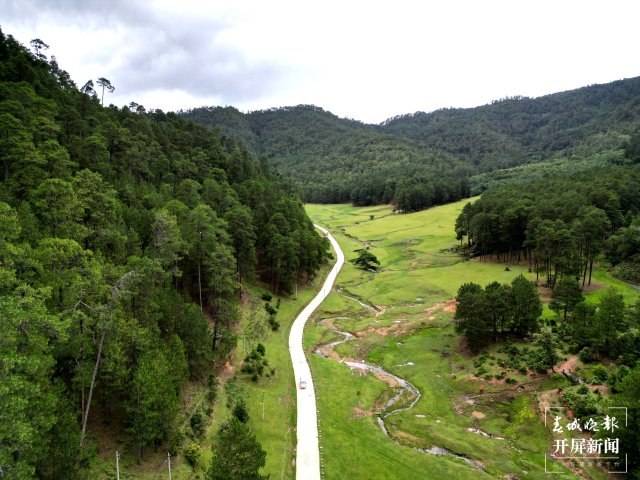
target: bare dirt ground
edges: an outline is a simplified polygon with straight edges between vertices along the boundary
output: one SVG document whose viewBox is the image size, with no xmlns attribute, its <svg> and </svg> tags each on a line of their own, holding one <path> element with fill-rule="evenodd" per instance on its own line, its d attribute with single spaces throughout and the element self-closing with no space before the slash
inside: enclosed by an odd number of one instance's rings
<svg viewBox="0 0 640 480">
<path fill-rule="evenodd" d="M 560 363 L 554 367 L 556 372 L 561 372 L 565 371 L 569 373 L 573 373 L 576 369 L 578 360 L 578 356 L 572 356 L 565 361 Z"/>
<path fill-rule="evenodd" d="M 354 333 L 355 337 L 361 337 L 367 334 L 375 333 L 381 336 L 386 336 L 390 335 L 397 336 L 406 336 L 414 333 L 417 324 L 425 320 L 422 315 L 415 319 L 405 321 L 399 314 L 398 322 L 388 326 L 378 327 L 372 324 L 361 330 Z M 428 320 L 433 320 L 436 318 L 435 313 L 440 310 L 446 313 L 450 313 L 455 312 L 457 301 L 453 299 L 448 301 L 438 303 L 424 310 L 424 314 Z M 376 313 L 374 319 L 385 313 L 387 307 L 375 305 L 380 311 Z"/>
<path fill-rule="evenodd" d="M 371 409 L 363 409 L 360 407 L 357 406 L 353 407 L 353 413 L 352 418 L 362 418 L 366 416 L 370 416 L 374 414 L 375 412 Z"/>
</svg>

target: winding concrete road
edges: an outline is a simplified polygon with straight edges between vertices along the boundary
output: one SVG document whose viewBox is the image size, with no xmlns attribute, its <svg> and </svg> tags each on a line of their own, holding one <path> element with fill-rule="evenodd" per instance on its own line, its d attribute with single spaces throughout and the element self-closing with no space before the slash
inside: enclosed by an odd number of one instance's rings
<svg viewBox="0 0 640 480">
<path fill-rule="evenodd" d="M 334 282 L 344 262 L 344 255 L 335 239 L 322 227 L 314 225 L 327 236 L 336 254 L 336 262 L 326 279 L 320 291 L 304 309 L 295 320 L 291 328 L 289 339 L 289 348 L 296 380 L 297 402 L 297 421 L 296 478 L 300 480 L 320 480 L 320 460 L 317 421 L 316 400 L 314 387 L 309 366 L 305 358 L 302 341 L 304 326 L 309 318 L 331 291 Z M 300 389 L 300 379 L 306 380 L 306 388 Z"/>
</svg>

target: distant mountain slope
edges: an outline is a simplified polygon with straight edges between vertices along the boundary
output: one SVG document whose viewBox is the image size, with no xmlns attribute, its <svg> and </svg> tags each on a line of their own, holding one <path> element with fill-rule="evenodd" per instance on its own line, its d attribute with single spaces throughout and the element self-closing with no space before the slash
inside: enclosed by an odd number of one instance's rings
<svg viewBox="0 0 640 480">
<path fill-rule="evenodd" d="M 252 112 L 244 115 L 231 107 L 210 107 L 195 109 L 182 114 L 196 123 L 218 129 L 222 134 L 244 139 L 249 147 L 283 175 L 291 177 L 301 186 L 307 201 L 324 202 L 338 202 L 351 201 L 360 205 L 388 202 L 411 193 L 415 197 L 429 197 L 429 204 L 414 197 L 412 205 L 404 208 L 412 210 L 423 208 L 433 203 L 441 203 L 466 196 L 469 192 L 462 180 L 472 172 L 465 163 L 449 153 L 428 148 L 416 140 L 382 132 L 380 127 L 340 118 L 315 106 L 302 105 L 298 106 Z M 417 190 L 426 190 L 426 195 L 415 194 Z"/>
<path fill-rule="evenodd" d="M 184 116 L 205 126 L 219 129 L 221 133 L 242 139 L 254 153 L 265 158 L 269 164 L 283 175 L 293 178 L 300 186 L 307 201 L 322 202 L 352 201 L 358 205 L 393 201 L 403 210 L 415 210 L 460 198 L 470 192 L 466 179 L 478 174 L 490 175 L 492 171 L 563 157 L 591 157 L 600 152 L 609 152 L 605 159 L 622 159 L 622 146 L 640 126 L 640 77 L 534 98 L 515 97 L 493 102 L 489 105 L 467 109 L 444 109 L 429 113 L 420 112 L 391 118 L 380 125 L 368 125 L 352 120 L 342 119 L 318 107 L 305 105 L 242 113 L 232 107 L 205 107 L 183 112 Z"/>
<path fill-rule="evenodd" d="M 631 127 L 637 128 L 640 117 L 640 77 L 587 87 L 537 98 L 517 97 L 496 101 L 489 105 L 467 109 L 444 109 L 429 113 L 420 112 L 396 117 L 383 122 L 383 131 L 415 139 L 430 147 L 444 150 L 479 165 L 483 164 L 507 166 L 542 160 L 560 152 L 569 152 L 596 136 L 615 131 L 624 134 L 631 134 Z"/>
</svg>

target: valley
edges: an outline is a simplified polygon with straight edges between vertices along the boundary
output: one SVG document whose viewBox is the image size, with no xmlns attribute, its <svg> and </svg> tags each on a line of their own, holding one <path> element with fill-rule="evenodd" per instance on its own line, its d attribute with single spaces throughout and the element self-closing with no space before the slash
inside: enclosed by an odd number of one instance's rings
<svg viewBox="0 0 640 480">
<path fill-rule="evenodd" d="M 131 101 L 125 106 L 108 105 L 116 86 L 103 76 L 76 84 L 38 37 L 27 46 L 0 30 L 0 323 L 0 477 L 22 480 L 162 479 L 187 480 L 407 480 L 446 477 L 457 479 L 611 479 L 625 467 L 632 477 L 640 472 L 640 76 L 534 98 L 510 96 L 476 108 L 449 108 L 396 116 L 376 125 L 343 118 L 310 104 L 243 112 L 234 107 L 205 107 L 166 112 Z"/>
<path fill-rule="evenodd" d="M 545 478 L 545 458 L 551 446 L 551 435 L 545 428 L 538 399 L 554 389 L 571 385 L 561 374 L 524 373 L 499 366 L 507 357 L 499 344 L 487 349 L 487 372 L 506 375 L 488 380 L 475 376 L 474 358 L 453 328 L 456 289 L 464 282 L 507 282 L 521 274 L 534 281 L 525 264 L 517 265 L 474 259 L 466 262 L 449 250 L 455 243 L 453 224 L 465 201 L 413 214 L 398 216 L 387 207 L 356 208 L 343 205 L 307 205 L 310 218 L 332 231 L 348 259 L 367 244 L 383 265 L 378 273 L 364 271 L 347 262 L 337 280 L 336 288 L 320 308 L 304 339 L 317 388 L 322 451 L 322 466 L 326 478 L 423 478 L 446 474 L 454 478 L 487 478 L 510 475 L 514 478 Z M 576 477 L 564 464 L 549 461 L 547 469 L 568 478 Z M 594 275 L 597 285 L 604 285 L 609 277 L 600 269 Z M 599 470 L 589 469 L 588 478 L 605 478 Z M 638 293 L 628 287 L 624 289 L 630 300 L 638 299 Z M 544 317 L 552 314 L 546 307 Z"/>
</svg>

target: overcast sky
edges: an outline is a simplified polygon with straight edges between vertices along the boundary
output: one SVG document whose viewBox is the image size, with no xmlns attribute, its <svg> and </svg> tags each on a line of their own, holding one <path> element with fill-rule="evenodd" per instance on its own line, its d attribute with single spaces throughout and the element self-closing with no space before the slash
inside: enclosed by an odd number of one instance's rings
<svg viewBox="0 0 640 480">
<path fill-rule="evenodd" d="M 132 101 L 167 111 L 206 105 L 233 105 L 243 111 L 300 104 L 314 104 L 341 116 L 376 124 L 398 114 L 449 107 L 471 107 L 513 95 L 536 96 L 639 75 L 637 23 L 640 16 L 640 0 L 415 0 L 325 0 L 319 1 L 289 0 L 0 0 L 0 26 L 5 34 L 11 34 L 25 46 L 35 37 L 50 45 L 47 55 L 53 55 L 80 87 L 88 80 L 107 77 L 117 90 L 104 101 L 121 106 Z"/>
</svg>

